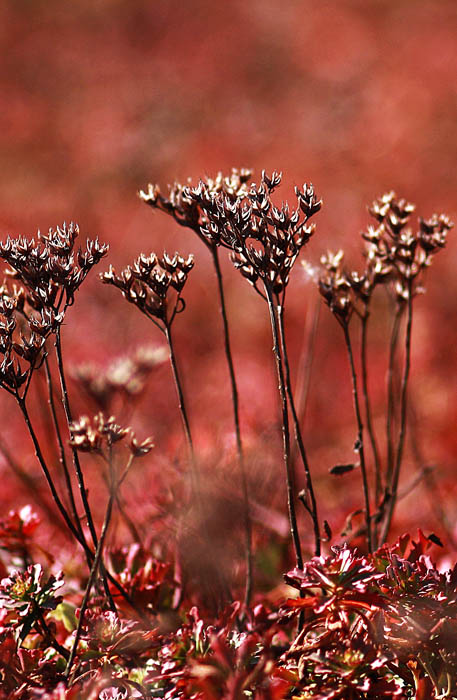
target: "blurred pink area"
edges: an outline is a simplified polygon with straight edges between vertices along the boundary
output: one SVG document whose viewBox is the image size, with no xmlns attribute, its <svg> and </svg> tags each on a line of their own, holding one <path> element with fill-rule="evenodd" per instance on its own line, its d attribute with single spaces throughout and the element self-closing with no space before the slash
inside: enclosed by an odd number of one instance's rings
<svg viewBox="0 0 457 700">
<path fill-rule="evenodd" d="M 457 6 L 454 0 L 331 0 L 327 2 L 259 0 L 216 3 L 205 0 L 79 0 L 74 4 L 51 0 L 4 0 L 0 7 L 0 95 L 0 151 L 1 155 L 0 228 L 3 235 L 31 235 L 70 220 L 78 221 L 83 237 L 96 235 L 110 244 L 109 262 L 121 269 L 143 251 L 194 252 L 197 260 L 186 291 L 187 310 L 176 322 L 178 352 L 185 379 L 197 446 L 207 464 L 209 489 L 225 483 L 234 470 L 226 445 L 234 445 L 230 403 L 213 274 L 208 254 L 195 236 L 142 204 L 135 193 L 149 182 L 169 183 L 241 167 L 284 171 L 281 198 L 293 198 L 293 186 L 312 181 L 325 204 L 316 221 L 318 230 L 303 254 L 315 265 L 326 248 L 347 248 L 348 259 L 358 266 L 359 234 L 369 221 L 365 205 L 390 188 L 416 203 L 421 217 L 444 211 L 455 219 L 457 182 Z M 418 300 L 415 319 L 412 387 L 425 461 L 435 465 L 445 509 L 451 510 L 457 496 L 455 484 L 457 448 L 454 431 L 457 352 L 455 246 L 452 237 L 430 273 L 427 294 Z M 280 436 L 266 307 L 228 263 L 224 264 L 237 374 L 241 390 L 243 429 L 252 470 L 252 486 L 260 503 L 284 510 Z M 332 464 L 353 459 L 352 446 L 356 431 L 342 334 L 327 310 L 322 307 L 314 354 L 305 433 L 323 512 L 338 533 L 349 510 L 360 506 L 361 491 L 356 473 L 340 479 L 327 475 Z M 92 274 L 69 312 L 63 334 L 68 362 L 105 362 L 142 344 L 162 342 L 155 329 Z M 179 417 L 168 368 L 163 366 L 153 377 L 147 394 L 132 420 L 141 437 L 153 434 L 157 450 L 125 487 L 129 498 L 146 518 L 154 513 L 154 500 L 170 461 L 182 448 Z M 289 289 L 288 326 L 294 371 L 303 360 L 303 344 L 316 307 L 317 292 L 298 264 Z M 440 529 L 421 486 L 399 508 L 396 531 L 417 527 Z M 386 354 L 380 347 L 390 330 L 381 324 L 372 328 L 373 355 L 372 388 L 379 405 L 375 419 L 381 432 Z M 31 472 L 38 469 L 21 429 L 11 422 L 14 406 L 2 397 L 3 438 Z M 18 500 L 16 477 L 2 465 L 4 507 Z M 415 467 L 408 455 L 404 481 L 413 480 Z M 85 409 L 73 388 L 76 409 Z M 144 504 L 144 480 L 150 484 Z M 22 493 L 19 506 L 31 497 Z"/>
</svg>

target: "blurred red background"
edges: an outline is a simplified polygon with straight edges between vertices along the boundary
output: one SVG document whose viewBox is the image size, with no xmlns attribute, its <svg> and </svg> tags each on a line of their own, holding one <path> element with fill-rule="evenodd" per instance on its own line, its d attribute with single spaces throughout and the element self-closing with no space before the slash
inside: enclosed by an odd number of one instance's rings
<svg viewBox="0 0 457 700">
<path fill-rule="evenodd" d="M 231 0 L 227 2 L 162 0 L 4 0 L 0 7 L 0 94 L 0 152 L 1 156 L 0 229 L 3 235 L 30 235 L 73 219 L 79 223 L 83 237 L 96 235 L 110 244 L 109 262 L 121 268 L 143 251 L 195 252 L 196 264 L 187 289 L 187 310 L 177 321 L 178 344 L 198 447 L 215 475 L 220 461 L 231 472 L 224 450 L 233 431 L 213 274 L 207 253 L 193 236 L 142 204 L 135 193 L 149 182 L 168 183 L 241 167 L 285 173 L 281 197 L 293 197 L 293 186 L 312 181 L 325 203 L 317 218 L 317 232 L 304 253 L 314 265 L 325 250 L 345 247 L 351 261 L 360 247 L 359 232 L 369 223 L 365 205 L 390 188 L 417 204 L 420 216 L 443 211 L 455 218 L 457 139 L 457 6 L 454 0 L 334 0 L 326 1 Z M 426 295 L 418 300 L 415 318 L 412 391 L 418 418 L 418 431 L 426 463 L 435 465 L 442 501 L 452 523 L 456 497 L 455 401 L 457 353 L 455 246 L 453 237 L 431 271 Z M 224 268 L 238 377 L 242 392 L 243 432 L 252 461 L 253 485 L 259 501 L 283 509 L 283 493 L 271 485 L 283 482 L 269 323 L 263 303 L 227 262 Z M 341 333 L 327 310 L 322 308 L 315 347 L 305 432 L 324 514 L 338 532 L 348 511 L 362 502 L 357 476 L 329 477 L 332 464 L 351 460 L 355 430 L 347 365 Z M 146 342 L 159 342 L 155 329 L 93 275 L 69 313 L 63 334 L 68 360 L 105 362 Z M 180 423 L 167 367 L 159 370 L 133 421 L 141 436 L 153 433 L 158 447 L 144 471 L 153 494 L 157 471 L 162 469 Z M 289 291 L 288 326 L 294 367 L 303 362 L 304 327 L 316 309 L 317 291 L 297 268 Z M 424 489 L 419 486 L 400 506 L 396 531 L 418 526 L 440 530 Z M 381 324 L 372 329 L 373 353 L 372 388 L 378 401 L 376 416 L 382 430 L 386 327 Z M 5 396 L 2 401 L 2 438 L 17 454 L 29 472 L 37 471 L 27 442 L 12 421 L 13 407 Z M 15 474 L 2 464 L 2 507 L 29 501 L 31 494 L 18 494 Z M 408 452 L 404 482 L 409 483 L 415 468 Z M 138 499 L 138 484 L 132 476 L 130 500 Z"/>
</svg>

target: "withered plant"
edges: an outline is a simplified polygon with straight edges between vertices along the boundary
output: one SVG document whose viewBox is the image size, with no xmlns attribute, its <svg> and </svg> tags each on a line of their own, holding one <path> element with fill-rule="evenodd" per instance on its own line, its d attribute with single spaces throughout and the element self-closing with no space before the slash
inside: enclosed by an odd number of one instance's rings
<svg viewBox="0 0 457 700">
<path fill-rule="evenodd" d="M 245 605 L 249 604 L 252 592 L 253 578 L 252 527 L 249 500 L 249 490 L 245 464 L 241 432 L 239 409 L 239 396 L 232 351 L 222 272 L 219 257 L 220 240 L 215 232 L 210 229 L 208 219 L 204 209 L 192 192 L 190 181 L 185 185 L 175 182 L 169 187 L 167 196 L 162 194 L 158 185 L 149 184 L 147 190 L 138 192 L 140 199 L 153 208 L 172 216 L 176 223 L 194 232 L 210 252 L 216 277 L 222 323 L 225 355 L 229 374 L 234 421 L 236 444 L 245 509 L 244 521 L 245 533 L 246 565 Z M 203 188 L 214 197 L 222 194 L 233 201 L 238 197 L 246 193 L 252 173 L 247 169 L 232 169 L 230 175 L 226 176 L 219 172 L 215 178 L 206 178 L 200 182 L 199 189 Z"/>
<path fill-rule="evenodd" d="M 80 228 L 72 223 L 49 231 L 47 235 L 38 234 L 37 240 L 23 237 L 11 238 L 0 244 L 0 258 L 8 264 L 5 281 L 0 289 L 1 345 L 0 385 L 17 401 L 33 443 L 36 455 L 49 487 L 54 501 L 70 533 L 83 546 L 88 566 L 92 566 L 98 543 L 98 538 L 78 453 L 74 445 L 71 446 L 73 465 L 79 490 L 79 495 L 92 541 L 92 548 L 88 543 L 81 522 L 65 448 L 65 443 L 54 400 L 53 380 L 49 360 L 49 344 L 53 338 L 59 380 L 61 388 L 61 401 L 66 419 L 66 430 L 69 438 L 72 415 L 67 387 L 62 350 L 61 327 L 68 309 L 74 302 L 76 292 L 91 270 L 107 253 L 109 246 L 88 238 L 85 249 L 75 247 Z M 68 506 L 59 494 L 55 477 L 46 459 L 28 410 L 27 399 L 33 374 L 44 365 L 49 393 L 49 403 L 61 467 L 65 481 Z M 107 581 L 110 576 L 102 567 L 105 591 L 111 608 L 116 609 Z M 124 593 L 122 586 L 114 582 L 120 593 Z"/>
<path fill-rule="evenodd" d="M 172 327 L 175 317 L 185 309 L 182 293 L 189 274 L 194 265 L 193 255 L 185 259 L 177 253 L 171 258 L 166 252 L 160 259 L 154 252 L 147 256 L 143 254 L 131 265 L 127 267 L 118 275 L 111 265 L 109 271 L 100 275 L 101 282 L 118 288 L 126 300 L 136 306 L 165 336 L 170 354 L 170 360 L 187 447 L 190 466 L 193 494 L 199 499 L 199 478 L 189 417 L 173 342 Z"/>
<path fill-rule="evenodd" d="M 377 223 L 361 235 L 365 242 L 365 266 L 362 272 L 346 271 L 343 264 L 344 256 L 343 251 L 321 257 L 322 269 L 318 282 L 319 290 L 333 314 L 343 329 L 350 365 L 358 433 L 354 449 L 359 455 L 363 484 L 367 540 L 370 551 L 386 541 L 398 496 L 399 480 L 404 453 L 408 410 L 408 387 L 410 378 L 413 305 L 418 294 L 424 291 L 423 278 L 435 254 L 445 246 L 447 234 L 452 225 L 445 215 L 434 215 L 428 220 L 420 219 L 415 230 L 411 228 L 411 216 L 415 209 L 414 205 L 390 192 L 374 202 L 368 210 Z M 392 302 L 393 318 L 389 347 L 387 381 L 386 436 L 386 455 L 383 463 L 373 423 L 368 380 L 367 353 L 367 332 L 373 296 L 379 286 L 386 290 Z M 363 416 L 350 328 L 354 316 L 361 321 L 360 362 L 365 417 Z M 371 506 L 369 475 L 365 451 L 364 420 L 365 419 L 373 456 L 374 512 Z M 394 379 L 398 365 L 398 348 L 402 320 L 405 316 L 403 367 L 401 373 L 401 386 L 398 394 L 395 389 Z"/>
<path fill-rule="evenodd" d="M 65 674 L 68 679 L 71 673 L 84 623 L 84 618 L 95 581 L 102 562 L 105 543 L 113 512 L 113 507 L 121 486 L 127 475 L 135 458 L 148 454 L 153 447 L 153 443 L 151 437 L 139 443 L 130 428 L 124 428 L 117 424 L 114 417 L 105 418 L 104 414 L 98 413 L 91 422 L 88 416 L 83 416 L 77 421 L 70 424 L 70 444 L 76 451 L 90 454 L 99 458 L 107 471 L 106 480 L 108 485 L 109 495 L 103 522 L 84 595 L 80 608 L 78 625 L 70 654 L 68 658 Z M 124 456 L 119 449 L 128 437 L 126 449 L 127 455 L 126 461 L 122 466 L 119 462 Z"/>
<path fill-rule="evenodd" d="M 295 434 L 306 475 L 306 495 L 303 502 L 312 519 L 316 554 L 320 553 L 320 530 L 316 503 L 310 470 L 293 397 L 284 326 L 284 312 L 286 291 L 291 270 L 301 250 L 314 232 L 314 225 L 309 223 L 310 218 L 321 209 L 321 202 L 315 194 L 312 186 L 304 185 L 303 190 L 296 188 L 297 205 L 293 210 L 284 202 L 280 209 L 273 204 L 272 195 L 281 182 L 281 174 L 274 172 L 270 178 L 264 171 L 259 184 L 252 183 L 237 194 L 214 191 L 202 180 L 197 187 L 187 189 L 186 194 L 199 205 L 204 214 L 205 225 L 201 227 L 201 235 L 230 250 L 232 262 L 268 305 L 273 341 L 273 349 L 277 372 L 282 415 L 283 437 L 283 456 L 286 472 L 289 519 L 297 564 L 301 568 L 303 560 L 295 506 L 297 496 L 291 455 L 289 417 L 289 407 L 292 414 Z"/>
</svg>

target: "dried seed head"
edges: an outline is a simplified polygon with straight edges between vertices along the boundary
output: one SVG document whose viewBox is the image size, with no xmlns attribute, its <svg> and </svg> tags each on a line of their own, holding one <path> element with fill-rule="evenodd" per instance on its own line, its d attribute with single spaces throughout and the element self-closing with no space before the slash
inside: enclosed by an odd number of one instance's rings
<svg viewBox="0 0 457 700">
<path fill-rule="evenodd" d="M 343 269 L 344 252 L 341 250 L 334 254 L 329 252 L 321 258 L 322 269 L 318 282 L 319 291 L 325 300 L 330 309 L 340 323 L 344 325 L 348 324 L 355 308 L 355 304 L 353 286 L 353 280 L 347 276 Z"/>
<path fill-rule="evenodd" d="M 72 375 L 73 379 L 92 401 L 101 411 L 109 411 L 117 396 L 122 401 L 127 400 L 131 401 L 145 392 L 151 373 L 168 359 L 167 349 L 161 346 L 145 346 L 137 349 L 133 354 L 120 357 L 113 360 L 105 367 L 89 364 L 83 365 L 74 369 Z"/>
<path fill-rule="evenodd" d="M 137 441 L 134 435 L 132 435 L 128 445 L 131 453 L 134 457 L 140 457 L 145 455 L 149 453 L 153 449 L 154 445 L 152 438 L 147 438 L 141 442 Z"/>
<path fill-rule="evenodd" d="M 100 412 L 91 421 L 88 416 L 83 416 L 77 421 L 70 424 L 70 445 L 81 451 L 96 453 L 101 454 L 104 447 L 109 447 L 125 438 L 130 432 L 131 428 L 123 428 L 117 424 L 113 415 L 107 418 Z"/>
<path fill-rule="evenodd" d="M 80 231 L 77 224 L 72 223 L 55 229 L 50 229 L 46 236 L 38 232 L 37 241 L 20 237 L 14 239 L 10 237 L 4 242 L 0 243 L 0 258 L 10 265 L 9 274 L 20 281 L 26 292 L 29 304 L 40 311 L 46 308 L 56 313 L 73 302 L 75 293 L 91 269 L 108 252 L 108 246 L 100 244 L 98 239 L 86 241 L 86 250 L 75 251 L 75 243 Z"/>
<path fill-rule="evenodd" d="M 333 256 L 329 254 L 321 259 L 323 269 L 319 282 L 320 291 L 335 314 L 346 323 L 354 311 L 364 316 L 368 311 L 368 305 L 375 289 L 380 284 L 386 285 L 399 304 L 404 304 L 409 298 L 424 291 L 421 281 L 421 274 L 430 264 L 433 255 L 445 245 L 448 232 L 453 225 L 446 216 L 434 214 L 429 220 L 419 219 L 419 228 L 416 232 L 408 225 L 415 206 L 404 199 L 398 199 L 394 192 L 389 192 L 376 200 L 369 209 L 370 213 L 377 221 L 377 226 L 369 226 L 367 230 L 361 234 L 367 245 L 365 252 L 365 269 L 362 273 L 354 272 L 347 273 L 342 270 L 342 251 Z M 349 285 L 352 295 L 348 290 Z"/>
<path fill-rule="evenodd" d="M 178 312 L 182 310 L 184 303 L 181 297 L 181 293 L 187 280 L 188 275 L 194 264 L 194 260 L 192 254 L 186 259 L 177 253 L 172 257 L 165 253 L 161 259 L 153 253 L 149 256 L 141 254 L 132 267 L 128 266 L 118 276 L 111 265 L 109 271 L 100 274 L 100 278 L 103 283 L 110 284 L 118 288 L 126 300 L 134 304 L 147 316 L 158 322 L 162 329 L 171 323 Z"/>
<path fill-rule="evenodd" d="M 202 213 L 201 233 L 205 238 L 232 250 L 231 258 L 235 266 L 248 281 L 261 293 L 257 286 L 259 280 L 272 293 L 279 295 L 285 291 L 293 265 L 302 247 L 309 239 L 314 232 L 314 226 L 307 222 L 320 208 L 321 203 L 315 195 L 312 185 L 304 185 L 303 190 L 296 188 L 297 206 L 292 210 L 286 202 L 279 207 L 274 204 L 271 198 L 272 191 L 281 184 L 281 173 L 273 172 L 270 177 L 264 170 L 259 184 L 250 183 L 249 187 L 243 187 L 235 197 L 229 197 L 225 191 L 213 191 L 203 182 L 189 194 L 198 204 Z"/>
<path fill-rule="evenodd" d="M 207 230 L 208 224 L 201 206 L 202 197 L 208 204 L 222 192 L 231 201 L 246 192 L 246 186 L 250 179 L 252 173 L 247 169 L 233 169 L 229 175 L 217 174 L 215 178 L 206 178 L 201 180 L 197 186 L 193 186 L 190 180 L 184 185 L 176 182 L 169 186 L 167 196 L 162 195 L 160 188 L 156 185 L 149 184 L 146 192 L 141 190 L 138 195 L 144 202 L 157 209 L 172 216 L 177 223 L 194 231 L 207 246 L 217 245 L 218 241 L 209 235 L 202 233 L 202 229 Z"/>
</svg>

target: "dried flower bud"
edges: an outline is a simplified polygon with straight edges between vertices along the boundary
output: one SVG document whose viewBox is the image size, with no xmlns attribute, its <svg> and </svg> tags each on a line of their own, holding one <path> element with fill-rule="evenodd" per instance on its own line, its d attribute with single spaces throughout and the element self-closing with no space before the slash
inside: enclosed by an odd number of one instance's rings
<svg viewBox="0 0 457 700">
<path fill-rule="evenodd" d="M 135 458 L 143 456 L 149 453 L 153 449 L 154 445 L 152 438 L 147 438 L 141 442 L 137 441 L 133 434 L 128 445 L 131 453 Z"/>
<path fill-rule="evenodd" d="M 186 259 L 177 253 L 172 257 L 166 253 L 159 259 L 153 252 L 150 256 L 140 255 L 133 265 L 126 268 L 118 276 L 111 265 L 108 272 L 100 274 L 100 278 L 103 283 L 110 284 L 118 288 L 126 300 L 134 304 L 149 317 L 160 322 L 162 328 L 172 322 L 173 318 L 183 305 L 181 293 L 187 280 L 188 274 L 193 267 L 194 261 L 192 254 Z"/>
</svg>

